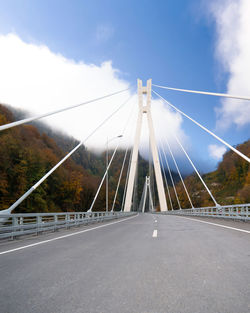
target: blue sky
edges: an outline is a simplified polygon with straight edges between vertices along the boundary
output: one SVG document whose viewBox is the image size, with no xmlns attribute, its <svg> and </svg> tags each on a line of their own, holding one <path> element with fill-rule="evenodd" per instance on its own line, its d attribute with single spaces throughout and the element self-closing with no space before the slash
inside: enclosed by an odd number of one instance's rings
<svg viewBox="0 0 250 313">
<path fill-rule="evenodd" d="M 147 78 L 152 78 L 153 83 L 181 88 L 220 92 L 227 92 L 230 75 L 228 68 L 223 68 L 222 61 L 216 54 L 220 31 L 216 26 L 220 16 L 208 14 L 209 9 L 201 0 L 157 1 L 131 1 L 98 0 L 84 1 L 47 0 L 39 1 L 26 0 L 18 1 L 11 0 L 7 1 L 0 0 L 0 34 L 5 35 L 13 32 L 25 42 L 40 45 L 46 45 L 50 50 L 76 62 L 82 62 L 99 66 L 105 61 L 112 60 L 112 67 L 119 70 L 118 76 L 136 88 L 136 78 L 140 78 L 145 82 Z M 177 92 L 154 89 L 176 106 L 233 145 L 240 143 L 249 138 L 249 121 L 240 124 L 232 123 L 225 127 L 217 126 L 221 123 L 215 111 L 222 106 L 219 98 L 207 96 L 184 94 Z M 201 170 L 213 169 L 219 160 L 210 156 L 208 150 L 208 146 L 214 144 L 222 145 L 189 121 L 183 119 L 182 128 L 186 135 L 190 138 L 191 146 L 190 152 L 199 164 Z M 224 1 L 225 8 L 230 1 Z"/>
</svg>

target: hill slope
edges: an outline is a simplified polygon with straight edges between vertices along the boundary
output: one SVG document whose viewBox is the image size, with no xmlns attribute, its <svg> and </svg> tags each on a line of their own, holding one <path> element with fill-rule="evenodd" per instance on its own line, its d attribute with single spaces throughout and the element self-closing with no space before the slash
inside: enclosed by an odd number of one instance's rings
<svg viewBox="0 0 250 313">
<path fill-rule="evenodd" d="M 58 146 L 53 139 L 45 134 L 41 134 L 34 126 L 28 125 L 22 126 L 7 130 L 0 133 L 0 205 L 1 209 L 7 208 L 24 193 L 47 172 L 62 158 L 65 154 Z M 59 168 L 16 209 L 16 212 L 37 212 L 60 211 L 78 209 L 88 207 L 90 200 L 93 196 L 94 191 L 97 184 L 97 178 L 92 175 L 85 169 L 69 159 Z M 3 106 L 0 106 L 0 124 L 11 122 L 15 119 L 11 112 Z"/>
<path fill-rule="evenodd" d="M 222 205 L 246 203 L 250 203 L 250 168 L 249 163 L 230 150 L 224 154 L 223 159 L 219 164 L 216 171 L 203 175 L 203 178 L 214 196 L 217 202 Z M 185 183 L 195 207 L 213 206 L 214 204 L 204 187 L 195 173 L 185 178 Z M 177 185 L 177 191 L 180 196 L 181 202 L 183 208 L 189 208 L 190 205 L 180 182 Z M 236 148 L 249 157 L 250 155 L 250 139 L 242 144 L 238 145 Z M 177 207 L 177 203 L 174 196 L 173 190 L 171 190 L 172 199 L 174 199 L 175 207 Z"/>
<path fill-rule="evenodd" d="M 0 133 L 0 210 L 8 208 L 71 150 L 78 144 L 77 140 L 59 132 L 54 131 L 45 125 L 39 122 L 20 126 L 1 132 Z M 38 212 L 61 211 L 86 211 L 90 206 L 105 170 L 106 166 L 106 160 L 105 153 L 97 155 L 89 151 L 83 146 L 79 149 L 35 190 L 25 201 L 16 208 L 15 212 Z M 109 171 L 109 209 L 112 204 L 121 167 L 125 151 L 118 151 Z M 13 110 L 0 105 L 0 125 L 25 117 L 22 111 Z M 122 201 L 128 164 L 129 152 L 126 162 L 116 203 L 116 208 L 120 209 Z M 140 162 L 138 184 L 139 194 L 141 191 L 148 168 L 147 163 L 140 157 Z M 94 208 L 96 210 L 104 210 L 106 201 L 105 196 L 105 183 L 96 201 Z M 112 151 L 108 153 L 111 155 Z"/>
<path fill-rule="evenodd" d="M 32 124 L 24 125 L 0 132 L 0 210 L 8 208 L 71 150 L 79 143 L 76 139 L 52 130 L 40 122 Z M 44 182 L 17 208 L 14 212 L 38 212 L 61 211 L 86 211 L 90 206 L 106 167 L 106 159 L 104 153 L 98 155 L 88 151 L 85 147 L 81 147 L 60 167 Z M 246 203 L 250 202 L 250 168 L 248 163 L 234 153 L 229 151 L 224 156 L 216 171 L 203 175 L 204 179 L 218 202 L 222 204 Z M 195 207 L 210 206 L 214 204 L 196 174 L 185 177 L 185 182 Z M 109 172 L 109 207 L 111 207 L 125 151 L 118 151 Z M 24 117 L 21 111 L 12 111 L 0 104 L 0 125 L 11 122 L 18 118 Z M 138 202 L 140 198 L 145 178 L 148 173 L 148 162 L 139 157 L 138 180 Z M 121 207 L 128 163 L 127 159 L 116 203 L 117 210 Z M 180 182 L 175 185 L 183 209 L 190 207 L 187 197 Z M 96 201 L 95 210 L 105 210 L 105 183 Z M 250 156 L 250 140 L 236 147 L 245 154 Z M 173 188 L 170 187 L 171 197 L 174 204 L 174 209 L 178 207 Z M 177 182 L 177 173 L 172 173 Z"/>
</svg>

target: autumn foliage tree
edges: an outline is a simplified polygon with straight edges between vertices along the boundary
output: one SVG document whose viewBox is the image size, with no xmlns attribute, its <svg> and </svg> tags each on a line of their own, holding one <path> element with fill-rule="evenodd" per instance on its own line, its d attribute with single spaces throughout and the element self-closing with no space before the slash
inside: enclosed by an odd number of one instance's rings
<svg viewBox="0 0 250 313">
<path fill-rule="evenodd" d="M 232 151 L 229 151 L 224 154 L 223 159 L 219 164 L 216 171 L 203 175 L 204 180 L 219 204 L 224 205 L 246 203 L 250 203 L 250 168 L 249 163 Z M 196 174 L 193 174 L 186 177 L 184 181 L 193 203 L 194 207 L 199 207 L 214 206 L 214 203 Z M 180 181 L 176 187 L 178 195 L 179 195 L 182 208 L 190 208 L 190 204 Z M 237 149 L 250 158 L 250 139 L 242 144 L 238 145 Z M 174 203 L 174 208 L 179 208 L 174 193 L 173 189 L 171 186 L 171 197 Z"/>
<path fill-rule="evenodd" d="M 62 159 L 65 154 L 57 145 L 55 141 L 43 133 L 41 134 L 34 126 L 28 125 L 24 125 L 4 131 L 0 133 L 0 201 L 1 209 L 6 209 L 20 197 L 58 162 Z M 14 212 L 37 212 L 87 210 L 92 197 L 96 188 L 98 181 L 98 177 L 92 177 L 90 173 L 81 166 L 69 159 L 41 184 Z M 14 119 L 10 111 L 4 107 L 0 105 L 0 123 L 3 124 L 14 121 Z"/>
</svg>

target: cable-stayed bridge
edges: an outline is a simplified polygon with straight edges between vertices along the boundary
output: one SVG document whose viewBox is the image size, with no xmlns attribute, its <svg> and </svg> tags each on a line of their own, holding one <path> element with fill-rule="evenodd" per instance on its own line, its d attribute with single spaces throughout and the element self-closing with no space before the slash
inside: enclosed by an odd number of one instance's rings
<svg viewBox="0 0 250 313">
<path fill-rule="evenodd" d="M 190 90 L 154 85 L 148 79 L 146 87 L 138 79 L 138 109 L 133 148 L 129 158 L 129 148 L 125 151 L 112 204 L 108 202 L 108 174 L 113 161 L 127 130 L 128 121 L 124 125 L 120 135 L 109 139 L 118 141 L 110 159 L 107 155 L 107 166 L 91 204 L 86 212 L 18 214 L 12 212 L 62 164 L 90 138 L 115 116 L 131 99 L 129 98 L 99 124 L 74 148 L 7 209 L 0 211 L 0 228 L 1 304 L 2 312 L 176 312 L 250 312 L 250 223 L 250 204 L 222 206 L 215 198 L 181 141 L 176 134 L 171 134 L 191 165 L 214 204 L 212 207 L 195 208 L 172 148 L 166 137 L 157 142 L 151 110 L 151 92 L 158 97 L 173 109 L 225 145 L 246 162 L 250 162 L 249 156 L 245 155 L 161 96 L 152 87 L 246 100 L 250 98 L 241 96 Z M 145 180 L 142 194 L 137 202 L 137 181 L 138 153 L 144 115 L 147 120 L 152 162 Z M 1 131 L 68 110 L 123 93 L 126 89 L 89 101 L 8 124 L 0 126 Z M 188 209 L 182 208 L 169 163 L 171 159 L 173 163 L 190 205 Z M 101 189 L 106 180 L 106 210 L 102 212 L 95 212 L 95 204 Z M 123 174 L 126 176 L 122 205 L 117 208 L 116 201 Z M 124 173 L 125 163 L 129 159 L 128 173 Z M 169 186 L 173 187 L 175 199 L 171 198 Z M 133 109 L 128 120 L 136 114 Z M 8 241 L 17 238 L 21 240 Z M 33 234 L 42 236 L 29 236 Z"/>
</svg>

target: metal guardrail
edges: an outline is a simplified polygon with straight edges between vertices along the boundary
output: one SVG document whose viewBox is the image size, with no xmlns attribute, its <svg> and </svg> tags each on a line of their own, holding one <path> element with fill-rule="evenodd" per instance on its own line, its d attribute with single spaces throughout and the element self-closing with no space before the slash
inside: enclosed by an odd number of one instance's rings
<svg viewBox="0 0 250 313">
<path fill-rule="evenodd" d="M 136 214 L 135 212 L 72 212 L 68 213 L 37 213 L 29 214 L 31 213 L 15 214 L 0 214 L 0 239 L 7 238 L 13 239 L 19 236 L 31 234 L 39 234 L 46 231 L 56 231 L 62 228 L 68 228 L 72 227 L 96 222 L 100 222 L 112 219 L 119 218 Z"/>
<path fill-rule="evenodd" d="M 176 210 L 164 212 L 158 212 L 162 214 L 173 215 L 197 216 L 203 216 L 219 218 L 235 219 L 239 220 L 250 221 L 250 204 L 248 203 L 249 204 L 230 205 L 226 206 L 210 207 L 198 208 L 188 209 Z"/>
</svg>

